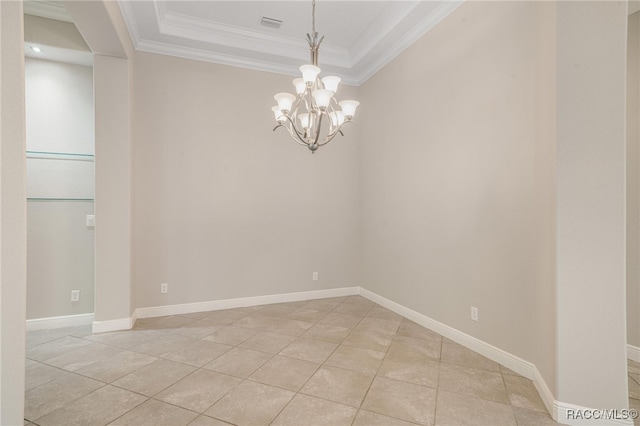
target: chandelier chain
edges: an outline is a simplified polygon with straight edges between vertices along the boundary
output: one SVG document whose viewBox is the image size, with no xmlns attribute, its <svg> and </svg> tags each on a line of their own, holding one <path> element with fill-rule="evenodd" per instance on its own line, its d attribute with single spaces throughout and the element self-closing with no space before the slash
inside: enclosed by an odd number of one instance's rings
<svg viewBox="0 0 640 426">
<path fill-rule="evenodd" d="M 315 0 L 312 0 L 312 31 L 315 35 L 316 32 L 315 23 Z"/>
</svg>

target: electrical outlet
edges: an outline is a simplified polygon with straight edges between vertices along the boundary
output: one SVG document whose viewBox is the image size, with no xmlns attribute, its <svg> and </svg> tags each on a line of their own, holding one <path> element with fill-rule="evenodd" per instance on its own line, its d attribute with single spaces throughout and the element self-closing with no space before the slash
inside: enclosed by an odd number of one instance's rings
<svg viewBox="0 0 640 426">
<path fill-rule="evenodd" d="M 318 272 L 313 272 L 313 276 L 312 276 L 314 281 L 317 281 L 318 279 Z"/>
<path fill-rule="evenodd" d="M 478 308 L 472 306 L 471 309 L 471 319 L 475 321 L 479 321 L 478 314 Z"/>
<path fill-rule="evenodd" d="M 71 293 L 71 301 L 74 302 L 78 302 L 80 299 L 80 290 L 72 290 Z"/>
<path fill-rule="evenodd" d="M 168 293 L 168 283 L 161 283 L 160 292 L 163 293 Z"/>
<path fill-rule="evenodd" d="M 95 215 L 91 214 L 90 215 L 86 215 L 86 227 L 95 227 Z"/>
</svg>

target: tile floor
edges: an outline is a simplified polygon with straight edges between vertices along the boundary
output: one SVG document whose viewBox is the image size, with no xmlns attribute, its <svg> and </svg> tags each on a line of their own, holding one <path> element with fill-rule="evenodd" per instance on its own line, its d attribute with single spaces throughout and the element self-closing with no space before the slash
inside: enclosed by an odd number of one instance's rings
<svg viewBox="0 0 640 426">
<path fill-rule="evenodd" d="M 88 327 L 29 332 L 27 338 L 27 380 L 25 425 L 147 425 L 158 426 L 269 425 L 386 425 L 554 425 L 531 381 L 453 342 L 359 296 L 351 296 L 138 320 L 133 330 L 92 335 Z M 640 367 L 637 363 L 630 372 L 635 384 L 633 398 L 640 398 Z"/>
</svg>

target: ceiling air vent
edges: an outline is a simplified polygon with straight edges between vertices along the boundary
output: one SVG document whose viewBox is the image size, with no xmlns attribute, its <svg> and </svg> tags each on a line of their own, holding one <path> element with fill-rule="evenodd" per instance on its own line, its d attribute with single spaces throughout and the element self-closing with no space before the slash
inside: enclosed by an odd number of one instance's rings
<svg viewBox="0 0 640 426">
<path fill-rule="evenodd" d="M 281 28 L 282 22 L 283 21 L 275 19 L 266 17 L 263 16 L 260 21 L 260 24 L 267 27 L 277 29 Z"/>
</svg>

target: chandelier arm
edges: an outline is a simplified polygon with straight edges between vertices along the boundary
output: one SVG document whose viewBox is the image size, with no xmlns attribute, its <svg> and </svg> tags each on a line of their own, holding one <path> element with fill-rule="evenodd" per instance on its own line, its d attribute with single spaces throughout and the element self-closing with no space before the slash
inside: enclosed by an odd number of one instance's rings
<svg viewBox="0 0 640 426">
<path fill-rule="evenodd" d="M 337 130 L 332 133 L 328 135 L 322 143 L 318 144 L 318 146 L 323 146 L 327 144 L 328 144 L 339 132 L 341 136 L 344 136 L 344 133 L 339 129 L 343 126 L 341 124 L 340 126 Z"/>
<path fill-rule="evenodd" d="M 292 137 L 297 141 L 295 137 L 296 135 L 298 140 L 302 142 L 302 144 L 309 146 L 308 145 L 310 144 L 305 141 L 304 136 L 300 134 L 300 133 L 295 125 L 294 121 L 288 116 L 287 115 L 283 115 L 289 122 L 291 124 L 290 128 L 285 126 L 281 124 L 281 126 L 287 128 L 287 129 Z M 295 135 L 294 137 L 294 133 L 295 131 Z"/>
<path fill-rule="evenodd" d="M 318 145 L 318 139 L 319 139 L 322 121 L 324 114 L 321 110 L 319 116 L 318 120 L 316 136 L 314 142 L 312 143 Z"/>
</svg>

